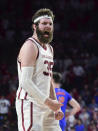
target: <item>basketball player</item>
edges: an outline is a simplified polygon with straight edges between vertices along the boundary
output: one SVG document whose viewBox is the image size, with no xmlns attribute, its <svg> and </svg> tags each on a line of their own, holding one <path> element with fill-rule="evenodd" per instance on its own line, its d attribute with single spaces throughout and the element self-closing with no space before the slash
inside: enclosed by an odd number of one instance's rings
<svg viewBox="0 0 98 131">
<path fill-rule="evenodd" d="M 65 117 L 67 117 L 67 118 L 72 115 L 74 115 L 80 110 L 80 106 L 78 102 L 73 98 L 72 97 L 68 92 L 61 88 L 60 89 L 61 83 L 61 74 L 57 72 L 53 72 L 53 85 L 55 89 L 56 94 L 58 101 L 62 103 L 64 105 L 60 107 L 62 108 L 61 109 L 64 114 L 64 116 L 59 122 L 60 126 L 62 130 L 63 131 L 65 131 L 66 127 L 66 122 Z M 72 108 L 71 112 L 67 113 L 67 116 L 65 116 L 66 109 L 67 105 L 68 102 L 71 107 L 72 105 L 73 110 Z"/>
<path fill-rule="evenodd" d="M 32 19 L 32 23 L 33 35 L 25 41 L 21 48 L 19 53 L 17 62 L 18 64 L 18 68 L 19 86 L 17 91 L 16 100 L 16 109 L 18 120 L 18 130 L 21 131 L 60 131 L 59 125 L 59 121 L 56 121 L 62 119 L 63 115 L 63 113 L 59 110 L 62 105 L 62 104 L 55 99 L 51 99 L 53 94 L 54 96 L 53 87 L 51 83 L 52 70 L 53 66 L 53 49 L 51 45 L 49 43 L 52 41 L 53 37 L 53 25 L 54 17 L 53 12 L 49 9 L 39 9 L 34 15 Z M 52 112 L 52 118 L 51 116 L 49 112 Z"/>
</svg>

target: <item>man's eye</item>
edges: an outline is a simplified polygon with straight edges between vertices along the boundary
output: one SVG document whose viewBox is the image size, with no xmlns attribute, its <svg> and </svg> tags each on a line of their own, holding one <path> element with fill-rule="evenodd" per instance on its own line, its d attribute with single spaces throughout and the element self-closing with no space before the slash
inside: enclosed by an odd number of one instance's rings
<svg viewBox="0 0 98 131">
<path fill-rule="evenodd" d="M 45 23 L 45 22 L 41 24 L 46 25 L 49 23 L 47 23 Z M 52 23 L 50 23 L 48 24 L 51 25 L 52 25 Z"/>
<path fill-rule="evenodd" d="M 41 24 L 46 25 L 48 23 L 43 23 Z"/>
<path fill-rule="evenodd" d="M 52 25 L 52 23 L 49 24 Z"/>
</svg>

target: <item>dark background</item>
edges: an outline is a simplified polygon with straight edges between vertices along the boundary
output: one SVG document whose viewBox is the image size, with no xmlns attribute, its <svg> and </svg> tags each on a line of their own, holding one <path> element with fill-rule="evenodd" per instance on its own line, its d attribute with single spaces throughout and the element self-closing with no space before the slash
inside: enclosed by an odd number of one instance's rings
<svg viewBox="0 0 98 131">
<path fill-rule="evenodd" d="M 1 62 L 11 63 L 15 63 L 16 57 L 17 57 L 17 53 L 20 47 L 24 41 L 27 37 L 32 35 L 31 25 L 31 21 L 33 13 L 35 13 L 37 9 L 44 8 L 49 8 L 54 11 L 55 17 L 55 28 L 53 45 L 56 49 L 59 46 L 63 47 L 62 48 L 60 52 L 55 49 L 56 55 L 58 52 L 60 53 L 59 57 L 64 58 L 64 53 L 67 52 L 68 54 L 71 47 L 78 48 L 79 52 L 79 53 L 86 52 L 93 53 L 98 56 L 97 46 L 98 46 L 97 41 L 98 43 L 98 25 L 97 27 L 98 21 L 98 1 L 96 0 L 60 0 L 45 0 L 41 1 L 37 0 L 8 0 L 3 0 L 1 1 L 0 2 L 0 58 Z"/>
<path fill-rule="evenodd" d="M 0 131 L 17 131 L 17 122 L 15 108 L 15 96 L 18 85 L 17 70 L 17 56 L 20 48 L 23 43 L 26 39 L 32 35 L 32 30 L 31 28 L 32 22 L 31 22 L 33 14 L 40 8 L 50 8 L 54 12 L 55 16 L 54 27 L 55 27 L 54 34 L 54 38 L 52 43 L 51 43 L 54 48 L 54 66 L 53 71 L 57 71 L 62 73 L 63 78 L 62 83 L 62 87 L 70 92 L 74 98 L 78 100 L 81 104 L 82 108 L 80 114 L 83 113 L 82 109 L 86 109 L 85 113 L 89 114 L 89 118 L 86 124 L 82 121 L 87 131 L 93 131 L 94 128 L 97 131 L 98 125 L 96 118 L 93 116 L 96 116 L 96 109 L 98 111 L 98 0 L 41 0 L 0 0 L 0 90 L 0 95 L 2 98 L 2 94 L 7 100 L 9 100 L 11 104 L 10 109 L 6 117 L 8 118 L 5 123 L 5 117 L 2 118 L 0 113 L 0 120 L 3 119 L 0 122 Z M 78 64 L 84 71 L 84 74 L 80 76 L 75 76 L 77 75 L 73 72 L 73 68 Z M 80 118 L 78 113 L 76 118 L 76 119 Z M 70 127 L 70 124 L 67 126 Z M 83 106 L 83 102 L 85 103 Z M 94 104 L 93 102 L 94 99 Z"/>
</svg>

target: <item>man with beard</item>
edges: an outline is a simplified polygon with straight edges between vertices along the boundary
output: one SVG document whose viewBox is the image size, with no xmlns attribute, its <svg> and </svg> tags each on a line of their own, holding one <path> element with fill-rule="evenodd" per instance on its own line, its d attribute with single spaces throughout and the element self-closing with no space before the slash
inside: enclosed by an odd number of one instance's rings
<svg viewBox="0 0 98 131">
<path fill-rule="evenodd" d="M 27 39 L 22 46 L 19 53 L 17 61 L 18 68 L 19 86 L 17 91 L 16 100 L 16 109 L 18 120 L 18 130 L 21 131 L 60 131 L 58 120 L 62 119 L 63 115 L 63 114 L 60 109 L 62 105 L 61 103 L 57 101 L 55 96 L 53 87 L 51 81 L 53 62 L 53 51 L 52 47 L 49 43 L 52 41 L 53 37 L 53 25 L 54 17 L 53 12 L 49 9 L 39 9 L 34 15 L 32 19 L 32 22 L 33 36 Z"/>
</svg>

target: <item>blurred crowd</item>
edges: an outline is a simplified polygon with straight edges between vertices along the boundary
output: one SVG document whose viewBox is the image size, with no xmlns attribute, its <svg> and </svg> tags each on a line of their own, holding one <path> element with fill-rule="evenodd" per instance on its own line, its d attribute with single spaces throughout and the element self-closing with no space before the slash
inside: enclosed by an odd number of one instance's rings
<svg viewBox="0 0 98 131">
<path fill-rule="evenodd" d="M 74 98 L 79 102 L 81 106 L 81 110 L 76 116 L 72 116 L 67 122 L 68 131 L 80 131 L 79 128 L 80 127 L 85 129 L 85 131 L 98 131 L 98 50 L 98 25 L 97 27 L 98 19 L 98 0 L 55 0 L 42 0 L 44 1 L 36 0 L 4 0 L 0 2 L 0 89 L 1 87 L 0 94 L 0 131 L 18 131 L 17 126 L 17 121 L 15 107 L 15 98 L 16 92 L 18 85 L 16 61 L 18 52 L 20 47 L 25 40 L 27 38 L 32 35 L 31 25 L 32 23 L 31 21 L 33 13 L 38 9 L 43 8 L 48 8 L 52 9 L 55 15 L 55 20 L 54 24 L 55 28 L 54 33 L 54 39 L 52 45 L 54 48 L 54 66 L 53 70 L 62 73 L 62 87 L 71 93 Z M 70 110 L 70 107 L 67 108 Z"/>
</svg>

